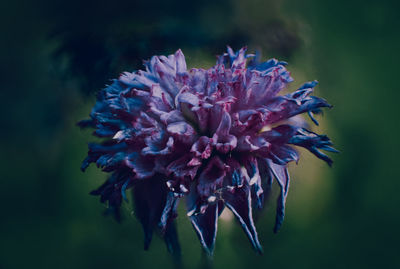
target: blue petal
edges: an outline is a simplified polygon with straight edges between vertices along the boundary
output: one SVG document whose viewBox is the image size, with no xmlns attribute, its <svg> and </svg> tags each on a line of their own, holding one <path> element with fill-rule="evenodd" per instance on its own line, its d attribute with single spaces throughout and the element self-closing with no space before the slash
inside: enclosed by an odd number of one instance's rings
<svg viewBox="0 0 400 269">
<path fill-rule="evenodd" d="M 168 250 L 175 258 L 175 259 L 179 261 L 181 254 L 181 249 L 180 244 L 178 239 L 178 235 L 176 230 L 176 226 L 175 222 L 173 222 L 168 225 L 164 235 L 164 240 L 166 244 Z"/>
<path fill-rule="evenodd" d="M 300 90 L 310 88 L 314 88 L 318 83 L 319 82 L 315 80 L 313 81 L 304 83 L 298 90 Z"/>
</svg>

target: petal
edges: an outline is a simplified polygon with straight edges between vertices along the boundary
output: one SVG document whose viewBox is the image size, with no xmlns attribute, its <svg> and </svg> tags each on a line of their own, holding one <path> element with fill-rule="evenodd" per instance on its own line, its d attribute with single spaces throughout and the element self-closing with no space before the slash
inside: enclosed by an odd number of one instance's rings
<svg viewBox="0 0 400 269">
<path fill-rule="evenodd" d="M 153 157 L 149 156 L 143 156 L 140 154 L 136 152 L 134 152 L 127 156 L 125 160 L 125 165 L 130 168 L 135 172 L 135 178 L 139 179 L 143 179 L 151 177 L 155 174 L 155 167 Z"/>
<path fill-rule="evenodd" d="M 220 152 L 223 154 L 225 154 L 237 147 L 237 140 L 236 136 L 232 135 L 227 135 L 229 136 L 221 137 L 214 136 L 213 139 L 216 138 L 216 140 L 219 142 L 215 143 L 215 148 Z"/>
<path fill-rule="evenodd" d="M 208 255 L 212 255 L 214 248 L 217 231 L 218 217 L 218 203 L 214 203 L 209 205 L 208 206 L 204 213 L 200 214 L 192 215 L 190 218 L 193 226 L 199 238 L 201 244 Z"/>
<path fill-rule="evenodd" d="M 206 198 L 214 194 L 214 193 L 218 188 L 222 187 L 223 180 L 226 174 L 226 168 L 224 164 L 219 157 L 216 156 L 211 159 L 202 172 L 199 177 L 198 180 L 197 190 L 200 196 Z"/>
<path fill-rule="evenodd" d="M 193 166 L 189 165 L 189 163 L 193 157 L 192 154 L 186 154 L 180 158 L 175 160 L 169 164 L 166 168 L 166 171 L 168 175 L 169 175 L 173 174 L 174 178 L 181 179 L 188 177 L 192 179 L 195 177 L 199 166 Z"/>
<path fill-rule="evenodd" d="M 145 236 L 144 243 L 144 249 L 147 250 L 149 246 L 152 239 L 153 231 L 157 226 L 160 221 L 162 213 L 165 207 L 167 193 L 168 191 L 165 183 L 160 176 L 155 176 L 148 179 L 140 181 L 135 185 L 134 190 L 135 212 L 136 216 L 142 224 Z"/>
<path fill-rule="evenodd" d="M 164 236 L 164 240 L 166 244 L 168 251 L 174 256 L 176 260 L 179 260 L 181 255 L 181 249 L 178 237 L 178 233 L 177 233 L 175 221 L 174 221 L 167 226 Z"/>
<path fill-rule="evenodd" d="M 185 57 L 181 50 L 180 49 L 175 53 L 176 67 L 176 72 L 178 73 L 182 73 L 186 72 L 187 68 L 186 66 Z"/>
<path fill-rule="evenodd" d="M 278 96 L 272 99 L 264 106 L 265 110 L 265 124 L 271 124 L 289 118 L 302 113 L 310 111 L 314 111 L 320 108 L 325 107 L 333 107 L 324 100 L 324 99 L 313 96 L 309 96 L 313 89 L 305 88 L 307 89 L 300 89 L 290 94 L 283 96 Z"/>
<path fill-rule="evenodd" d="M 119 159 L 126 153 L 124 153 L 127 147 L 127 143 L 117 143 L 114 141 L 107 141 L 101 144 L 93 143 L 89 143 L 88 146 L 89 147 L 88 156 L 83 162 L 81 168 L 82 171 L 85 171 L 90 164 L 96 162 L 97 166 L 102 168 L 106 171 L 111 171 L 123 160 Z"/>
<path fill-rule="evenodd" d="M 303 128 L 298 128 L 296 134 L 291 137 L 288 143 L 303 147 L 307 149 L 319 158 L 327 162 L 331 166 L 333 162 L 327 155 L 318 150 L 319 149 L 325 150 L 331 152 L 338 153 L 338 151 L 332 147 L 332 143 L 330 139 L 325 135 L 319 135 L 313 132 L 307 130 Z"/>
<path fill-rule="evenodd" d="M 178 94 L 179 90 L 179 88 L 175 81 L 176 72 L 167 62 L 163 61 L 162 61 L 157 57 L 153 57 L 154 59 L 154 67 L 155 75 L 159 78 L 159 82 L 160 86 L 168 92 L 171 96 L 173 99 Z"/>
<path fill-rule="evenodd" d="M 245 232 L 254 248 L 257 252 L 262 253 L 262 248 L 259 242 L 257 233 L 256 228 L 253 221 L 252 210 L 252 202 L 250 190 L 248 185 L 245 184 L 241 187 L 235 188 L 231 190 L 225 190 L 223 193 L 223 197 L 225 205 L 232 211 L 241 224 Z"/>
<path fill-rule="evenodd" d="M 299 156 L 297 151 L 293 148 L 290 146 L 286 145 L 282 145 L 272 144 L 268 156 L 271 160 L 277 164 L 284 165 L 292 161 L 296 161 L 296 163 L 299 159 Z"/>
<path fill-rule="evenodd" d="M 260 173 L 258 165 L 258 159 L 252 156 L 250 157 L 245 158 L 244 165 L 246 167 L 247 173 L 249 177 L 249 183 L 251 190 L 253 201 L 253 207 L 255 207 L 261 209 L 263 205 L 263 193 L 262 182 Z"/>
<path fill-rule="evenodd" d="M 123 197 L 126 201 L 125 190 L 131 188 L 134 181 L 131 172 L 127 169 L 122 169 L 115 172 L 109 177 L 105 183 L 95 190 L 90 193 L 92 195 L 100 195 L 100 202 L 104 203 L 108 201 L 108 207 L 105 214 L 112 214 L 117 221 L 119 222 L 121 218 L 120 212 L 120 208 L 122 201 Z"/>
<path fill-rule="evenodd" d="M 296 133 L 299 128 L 294 126 L 284 124 L 276 127 L 268 131 L 260 133 L 261 136 L 271 143 L 284 144 L 288 143 L 290 140 Z"/>
<path fill-rule="evenodd" d="M 268 159 L 268 164 L 270 168 L 272 173 L 277 181 L 281 189 L 280 195 L 279 195 L 277 203 L 277 212 L 275 225 L 274 230 L 275 233 L 277 233 L 281 226 L 283 222 L 285 214 L 285 207 L 286 199 L 288 192 L 289 188 L 290 180 L 288 172 L 286 165 L 278 165 L 269 160 Z"/>
<path fill-rule="evenodd" d="M 141 71 L 136 73 L 125 72 L 119 77 L 118 81 L 128 86 L 141 89 L 150 88 L 151 86 L 152 85 L 156 83 L 155 78 L 145 72 Z"/>
<path fill-rule="evenodd" d="M 166 199 L 165 205 L 161 215 L 159 223 L 159 227 L 163 233 L 165 232 L 168 226 L 170 221 L 174 219 L 177 215 L 176 211 L 178 204 L 178 197 L 172 192 L 168 192 Z"/>
<path fill-rule="evenodd" d="M 237 144 L 237 139 L 234 135 L 230 135 L 229 132 L 231 128 L 231 118 L 228 112 L 224 111 L 219 125 L 213 137 L 214 142 L 217 150 L 224 154 L 236 148 Z"/>
<path fill-rule="evenodd" d="M 231 68 L 234 69 L 241 69 L 245 68 L 246 62 L 246 57 L 245 53 L 247 49 L 246 47 L 241 48 L 237 53 L 233 54 L 232 52 L 233 52 L 231 48 L 229 46 L 228 48 L 229 56 L 231 57 L 231 61 L 232 63 Z"/>
<path fill-rule="evenodd" d="M 196 156 L 201 158 L 202 159 L 207 159 L 211 156 L 212 148 L 213 144 L 212 146 L 213 139 L 210 138 L 206 136 L 201 136 L 193 145 L 191 149 L 191 153 L 192 151 L 195 155 Z"/>
<path fill-rule="evenodd" d="M 167 130 L 171 135 L 175 135 L 177 137 L 187 137 L 189 138 L 195 135 L 195 131 L 191 125 L 183 121 L 179 121 L 181 122 L 174 122 L 170 124 L 167 126 Z"/>
<path fill-rule="evenodd" d="M 166 113 L 160 116 L 161 121 L 165 123 L 167 125 L 171 123 L 182 121 L 184 121 L 185 120 L 181 112 L 176 110 L 173 110 L 173 111 Z"/>
<path fill-rule="evenodd" d="M 168 137 L 167 133 L 162 132 L 158 132 L 160 133 L 155 133 L 145 138 L 146 147 L 142 149 L 142 154 L 145 155 L 166 155 L 171 153 L 174 142 L 174 141 L 173 137 Z"/>
</svg>

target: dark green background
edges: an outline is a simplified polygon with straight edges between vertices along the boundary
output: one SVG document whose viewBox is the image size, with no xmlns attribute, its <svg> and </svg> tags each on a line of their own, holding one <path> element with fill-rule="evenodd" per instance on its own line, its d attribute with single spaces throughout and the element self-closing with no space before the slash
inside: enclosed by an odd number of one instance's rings
<svg viewBox="0 0 400 269">
<path fill-rule="evenodd" d="M 228 43 L 235 48 L 248 44 L 250 50 L 262 50 L 264 57 L 275 57 L 288 61 L 296 86 L 305 80 L 319 79 L 320 83 L 315 93 L 329 100 L 335 106 L 321 118 L 322 126 L 315 131 L 328 133 L 342 153 L 334 157 L 335 163 L 332 169 L 305 153 L 299 167 L 292 170 L 293 185 L 289 195 L 286 220 L 279 234 L 272 234 L 275 192 L 272 196 L 271 203 L 256 224 L 265 250 L 264 256 L 255 255 L 238 223 L 220 221 L 213 266 L 219 268 L 393 268 L 400 267 L 398 255 L 400 237 L 398 155 L 399 150 L 398 73 L 400 39 L 399 4 L 395 1 L 263 1 L 259 0 L 171 1 L 46 1 L 2 1 L 0 5 L 1 147 L 1 207 L 0 268 L 173 268 L 173 263 L 161 239 L 155 238 L 149 252 L 143 250 L 143 237 L 140 225 L 131 214 L 132 205 L 123 205 L 124 219 L 121 225 L 101 214 L 105 207 L 87 193 L 101 184 L 105 176 L 93 166 L 84 174 L 78 169 L 86 153 L 86 143 L 91 140 L 90 131 L 80 131 L 74 123 L 87 116 L 95 99 L 95 91 L 123 71 L 140 68 L 141 60 L 156 54 L 170 53 L 182 47 L 190 66 L 211 66 L 216 54 L 221 53 Z M 184 268 L 201 268 L 208 265 L 202 256 L 199 242 L 181 207 L 179 221 L 179 235 L 182 243 Z"/>
</svg>

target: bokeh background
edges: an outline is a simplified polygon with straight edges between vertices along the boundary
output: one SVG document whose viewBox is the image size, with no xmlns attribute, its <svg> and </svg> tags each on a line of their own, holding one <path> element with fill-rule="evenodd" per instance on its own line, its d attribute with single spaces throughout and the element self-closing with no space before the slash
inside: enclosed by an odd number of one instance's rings
<svg viewBox="0 0 400 269">
<path fill-rule="evenodd" d="M 275 57 L 290 62 L 289 68 L 295 80 L 292 89 L 307 80 L 320 80 L 315 94 L 326 98 L 335 106 L 321 118 L 322 125 L 313 129 L 321 133 L 328 133 L 342 153 L 334 157 L 335 162 L 332 169 L 304 151 L 299 166 L 291 165 L 292 185 L 287 204 L 287 217 L 279 234 L 272 233 L 276 192 L 271 193 L 270 202 L 256 223 L 265 252 L 262 257 L 254 253 L 240 227 L 228 214 L 220 220 L 214 260 L 211 264 L 205 260 L 195 233 L 181 208 L 178 224 L 181 243 L 183 268 L 399 268 L 400 238 L 400 179 L 398 175 L 399 91 L 398 87 L 400 34 L 399 5 L 397 1 L 245 0 L 165 1 L 161 0 L 89 1 L 25 1 L 18 0 L 0 2 L 0 59 L 1 171 L 0 268 L 173 268 L 174 264 L 161 239 L 154 238 L 149 252 L 144 251 L 141 226 L 132 214 L 132 205 L 124 203 L 122 224 L 102 215 L 105 206 L 88 193 L 102 183 L 106 176 L 93 166 L 84 174 L 78 169 L 87 151 L 86 144 L 91 140 L 90 131 L 79 130 L 74 124 L 87 116 L 95 100 L 95 93 L 122 71 L 132 71 L 141 67 L 142 60 L 156 54 L 169 54 L 180 48 L 184 51 L 189 66 L 209 67 L 228 44 L 237 49 L 247 44 L 250 51 L 261 50 L 265 58 Z"/>
</svg>

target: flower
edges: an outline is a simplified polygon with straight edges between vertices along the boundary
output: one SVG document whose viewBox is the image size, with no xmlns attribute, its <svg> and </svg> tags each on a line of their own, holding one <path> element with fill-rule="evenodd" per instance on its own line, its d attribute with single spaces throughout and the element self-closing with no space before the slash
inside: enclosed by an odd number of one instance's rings
<svg viewBox="0 0 400 269">
<path fill-rule="evenodd" d="M 231 210 L 242 226 L 255 250 L 261 252 L 262 248 L 258 238 L 251 211 L 264 205 L 264 194 L 271 186 L 273 179 L 277 181 L 281 189 L 277 204 L 275 232 L 281 227 L 284 216 L 285 204 L 289 186 L 288 162 L 298 161 L 299 155 L 292 145 L 304 147 L 331 166 L 332 160 L 319 150 L 336 152 L 327 136 L 314 133 L 305 129 L 298 121 L 294 121 L 296 115 L 307 112 L 316 124 L 313 113 L 320 113 L 322 107 L 331 107 L 324 99 L 310 95 L 317 82 L 307 82 L 293 93 L 278 95 L 292 79 L 285 67 L 286 63 L 272 59 L 261 63 L 256 55 L 246 54 L 246 47 L 235 53 L 229 46 L 228 51 L 218 58 L 216 65 L 208 69 L 187 69 L 183 53 L 179 49 L 174 55 L 153 57 L 144 63 L 146 70 L 123 74 L 110 85 L 100 92 L 89 119 L 79 122 L 80 127 L 95 127 L 94 135 L 104 138 L 104 143 L 90 143 L 88 155 L 81 166 L 83 171 L 92 163 L 112 174 L 103 185 L 91 193 L 100 196 L 101 202 L 107 202 L 111 212 L 119 219 L 119 209 L 128 189 L 133 188 L 136 215 L 144 228 L 146 250 L 149 246 L 154 229 L 159 229 L 170 251 L 178 254 L 180 249 L 174 220 L 177 215 L 176 210 L 179 199 L 186 197 L 187 213 L 205 251 L 212 255 L 217 231 L 217 219 L 225 207 Z"/>
</svg>

